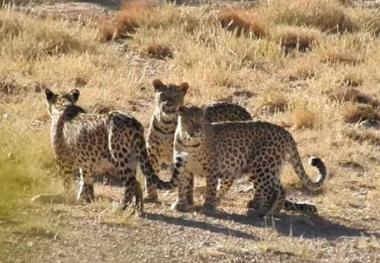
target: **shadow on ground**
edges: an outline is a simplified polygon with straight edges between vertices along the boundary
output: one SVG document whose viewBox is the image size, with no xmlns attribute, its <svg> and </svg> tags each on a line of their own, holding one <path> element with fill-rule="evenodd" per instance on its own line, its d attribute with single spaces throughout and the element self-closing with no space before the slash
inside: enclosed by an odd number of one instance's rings
<svg viewBox="0 0 380 263">
<path fill-rule="evenodd" d="M 149 220 L 156 221 L 164 222 L 168 224 L 172 224 L 174 225 L 187 227 L 199 229 L 222 234 L 232 236 L 239 238 L 242 238 L 254 240 L 259 240 L 259 238 L 251 234 L 241 231 L 232 229 L 224 226 L 220 226 L 206 222 L 193 220 L 191 219 L 187 219 L 179 217 L 172 217 L 167 215 L 161 214 L 157 214 L 145 213 L 145 218 Z"/>
<path fill-rule="evenodd" d="M 280 233 L 290 236 L 309 238 L 323 238 L 329 240 L 334 240 L 343 237 L 350 237 L 369 236 L 373 235 L 380 236 L 376 234 L 367 232 L 366 230 L 346 226 L 319 216 L 315 216 L 311 219 L 309 216 L 297 215 L 282 214 L 277 218 L 266 218 L 252 217 L 244 215 L 232 213 L 229 213 L 222 211 L 208 214 L 206 215 L 217 219 L 230 220 L 240 224 L 249 225 L 256 227 L 273 227 Z"/>
<path fill-rule="evenodd" d="M 239 224 L 245 225 L 249 225 L 253 227 L 264 228 L 273 228 L 280 233 L 284 235 L 306 238 L 323 238 L 329 240 L 335 240 L 344 237 L 349 237 L 372 236 L 380 237 L 380 235 L 374 233 L 370 233 L 365 230 L 346 226 L 318 216 L 312 218 L 300 215 L 291 215 L 283 214 L 278 218 L 266 218 L 254 217 L 221 211 L 218 211 L 213 213 L 207 213 L 207 216 L 215 219 L 232 221 Z M 190 219 L 186 219 L 179 217 L 173 217 L 161 214 L 152 214 L 148 213 L 145 215 L 148 220 L 159 221 L 180 226 L 196 228 L 226 235 L 231 235 L 240 238 L 259 240 L 257 236 L 238 230 L 231 229 L 227 227 L 217 225 L 202 221 L 198 221 Z"/>
</svg>

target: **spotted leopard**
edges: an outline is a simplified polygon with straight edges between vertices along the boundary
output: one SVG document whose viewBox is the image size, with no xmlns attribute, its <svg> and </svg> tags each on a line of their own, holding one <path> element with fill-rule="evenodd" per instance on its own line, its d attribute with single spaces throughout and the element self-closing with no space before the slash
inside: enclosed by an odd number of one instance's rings
<svg viewBox="0 0 380 263">
<path fill-rule="evenodd" d="M 290 162 L 296 173 L 307 188 L 311 190 L 319 189 L 326 180 L 327 174 L 325 165 L 321 159 L 315 157 L 311 159 L 311 165 L 318 169 L 320 178 L 315 182 L 310 179 L 305 171 L 297 149 L 297 145 L 291 134 L 282 127 L 267 122 L 255 121 L 245 121 L 210 123 L 207 119 L 203 109 L 196 107 L 188 107 L 180 106 L 179 111 L 179 118 L 175 136 L 175 152 L 184 152 L 188 154 L 187 164 L 180 178 L 178 190 L 178 199 L 174 206 L 179 211 L 189 211 L 193 202 L 193 187 L 192 183 L 194 174 L 204 176 L 207 184 L 204 205 L 204 209 L 211 210 L 215 208 L 218 201 L 231 186 L 234 179 L 241 177 L 243 174 L 247 174 L 254 187 L 254 197 L 247 205 L 249 213 L 253 213 L 260 216 L 277 215 L 282 209 L 289 210 L 303 211 L 309 213 L 315 213 L 317 208 L 313 205 L 294 203 L 286 199 L 285 189 L 280 182 L 280 172 L 284 161 Z M 221 179 L 220 187 L 217 192 L 217 179 Z"/>
<path fill-rule="evenodd" d="M 72 192 L 74 174 L 79 170 L 81 178 L 81 186 L 77 197 L 82 198 L 89 202 L 94 200 L 93 174 L 100 173 L 110 170 L 120 178 L 125 189 L 123 201 L 123 207 L 129 206 L 135 196 L 135 208 L 143 209 L 143 199 L 141 187 L 135 176 L 138 162 L 148 182 L 160 189 L 170 189 L 175 186 L 176 179 L 186 160 L 179 156 L 176 160 L 171 182 L 161 181 L 154 172 L 148 157 L 143 126 L 134 118 L 128 114 L 116 111 L 111 111 L 105 114 L 88 114 L 76 104 L 80 94 L 79 90 L 75 89 L 68 93 L 56 94 L 47 88 L 45 92 L 49 113 L 51 117 L 51 139 L 56 161 L 58 165 L 59 172 L 63 179 L 66 189 Z"/>
<path fill-rule="evenodd" d="M 165 84 L 160 80 L 157 79 L 153 81 L 153 85 L 155 92 L 155 110 L 149 126 L 147 138 L 147 148 L 151 162 L 157 174 L 158 172 L 172 162 L 173 150 L 174 136 L 177 125 L 178 114 L 177 109 L 178 107 L 183 105 L 185 96 L 189 87 L 187 82 L 178 85 L 172 84 Z M 211 122 L 222 121 L 230 121 L 251 120 L 252 118 L 249 112 L 245 109 L 237 104 L 221 102 L 212 104 L 205 107 L 205 113 L 207 120 Z M 155 202 L 158 198 L 156 188 L 148 183 L 147 186 L 148 199 Z"/>
</svg>

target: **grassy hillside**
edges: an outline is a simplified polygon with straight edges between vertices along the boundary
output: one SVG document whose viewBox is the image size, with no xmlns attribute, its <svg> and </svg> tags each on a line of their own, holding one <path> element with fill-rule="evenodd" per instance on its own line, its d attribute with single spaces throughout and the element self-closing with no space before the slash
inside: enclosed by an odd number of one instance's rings
<svg viewBox="0 0 380 263">
<path fill-rule="evenodd" d="M 380 67 L 380 9 L 367 9 L 350 1 L 276 0 L 259 2 L 252 7 L 242 9 L 243 3 L 232 2 L 234 7 L 223 7 L 219 5 L 181 6 L 143 2 L 125 4 L 122 9 L 99 21 L 44 19 L 6 9 L 0 11 L 0 261 L 21 262 L 33 258 L 37 261 L 89 261 L 88 254 L 93 255 L 93 261 L 111 260 L 118 262 L 148 260 L 159 261 L 173 261 L 238 262 L 255 260 L 301 262 L 333 261 L 338 262 L 375 262 L 379 260 L 380 206 L 380 113 L 379 109 Z M 154 78 L 176 83 L 186 81 L 191 85 L 186 103 L 200 105 L 220 100 L 233 101 L 245 106 L 255 117 L 282 125 L 294 135 L 304 160 L 311 155 L 317 155 L 326 161 L 331 176 L 323 190 L 315 194 L 305 191 L 289 166 L 284 168 L 282 179 L 292 199 L 316 203 L 322 217 L 285 216 L 272 223 L 245 218 L 245 203 L 251 195 L 244 190 L 248 186 L 244 180 L 237 182 L 220 207 L 220 213 L 210 217 L 198 213 L 182 214 L 170 210 L 169 206 L 175 199 L 175 192 L 161 193 L 162 205 L 148 204 L 146 219 L 135 219 L 115 210 L 111 201 L 101 200 L 93 204 L 44 204 L 28 201 L 35 195 L 62 192 L 61 182 L 56 174 L 50 142 L 49 123 L 43 92 L 46 87 L 56 90 L 81 89 L 80 104 L 91 110 L 106 106 L 127 111 L 147 125 L 153 110 L 154 91 L 151 82 Z M 97 191 L 111 197 L 118 197 L 121 190 L 98 186 Z M 204 191 L 204 182 L 197 180 L 196 204 L 201 204 L 200 192 Z M 310 175 L 316 172 L 304 163 Z"/>
</svg>

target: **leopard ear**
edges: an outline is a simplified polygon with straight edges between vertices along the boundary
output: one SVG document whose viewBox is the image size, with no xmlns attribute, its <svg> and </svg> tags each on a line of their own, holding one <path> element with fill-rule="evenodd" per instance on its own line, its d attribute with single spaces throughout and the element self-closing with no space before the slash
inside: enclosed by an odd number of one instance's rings
<svg viewBox="0 0 380 263">
<path fill-rule="evenodd" d="M 72 99 L 70 99 L 73 104 L 76 103 L 79 98 L 80 94 L 80 91 L 77 89 L 73 89 L 70 93 L 70 98 Z"/>
<path fill-rule="evenodd" d="M 185 94 L 186 94 L 189 87 L 189 84 L 186 82 L 184 82 L 182 83 L 177 87 Z"/>
<path fill-rule="evenodd" d="M 159 91 L 164 87 L 165 87 L 165 86 L 161 80 L 157 79 L 154 79 L 152 83 L 156 92 Z"/>
<path fill-rule="evenodd" d="M 45 91 L 45 95 L 48 102 L 52 102 L 54 99 L 55 95 L 50 89 L 46 88 Z"/>
</svg>

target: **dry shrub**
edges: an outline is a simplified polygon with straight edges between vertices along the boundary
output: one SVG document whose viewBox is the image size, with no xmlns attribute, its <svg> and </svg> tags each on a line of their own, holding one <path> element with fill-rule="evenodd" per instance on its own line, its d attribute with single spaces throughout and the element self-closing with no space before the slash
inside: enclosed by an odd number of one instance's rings
<svg viewBox="0 0 380 263">
<path fill-rule="evenodd" d="M 367 105 L 350 104 L 345 107 L 343 114 L 344 120 L 344 121 L 350 123 L 355 123 L 367 120 L 380 120 L 380 117 L 377 111 L 372 107 Z"/>
<path fill-rule="evenodd" d="M 308 51 L 312 49 L 313 45 L 318 44 L 322 37 L 322 33 L 317 29 L 312 29 L 303 27 L 291 26 L 282 26 L 278 27 L 275 33 L 274 38 L 276 41 L 280 42 L 282 49 L 286 54 L 295 49 L 299 51 L 304 52 Z"/>
<path fill-rule="evenodd" d="M 286 110 L 289 102 L 285 95 L 281 92 L 276 90 L 268 90 L 270 91 L 266 92 L 260 96 L 258 98 L 257 102 L 258 108 L 262 111 L 273 113 Z"/>
<path fill-rule="evenodd" d="M 310 63 L 298 63 L 292 67 L 287 69 L 285 75 L 286 79 L 290 81 L 304 80 L 309 79 L 315 77 L 315 66 L 317 65 Z"/>
<path fill-rule="evenodd" d="M 341 87 L 336 89 L 335 89 L 328 92 L 329 98 L 334 101 L 340 101 L 338 102 L 346 101 L 350 101 L 358 103 L 368 104 L 372 106 L 379 106 L 379 101 L 369 96 L 364 94 L 358 90 L 354 88 L 349 88 Z"/>
<path fill-rule="evenodd" d="M 168 57 L 171 58 L 173 57 L 173 54 L 171 50 L 168 46 L 161 44 L 153 44 L 149 46 L 148 45 L 147 51 L 148 55 L 154 58 L 159 59 L 164 59 Z"/>
<path fill-rule="evenodd" d="M 253 16 L 242 10 L 236 9 L 227 8 L 220 11 L 218 15 L 218 19 L 222 27 L 228 31 L 235 32 L 237 36 L 243 35 L 247 35 L 251 34 L 256 37 L 262 37 L 266 36 L 266 28 L 263 22 L 258 19 L 258 18 Z"/>
<path fill-rule="evenodd" d="M 313 128 L 315 125 L 317 118 L 317 114 L 313 111 L 305 104 L 301 103 L 302 104 L 296 104 L 293 108 L 292 113 L 293 123 L 293 127 L 296 129 L 309 128 Z"/>
<path fill-rule="evenodd" d="M 317 28 L 325 32 L 340 32 L 340 33 L 353 31 L 357 27 L 348 14 L 345 8 L 337 1 L 332 0 L 328 1 L 310 0 L 295 0 L 293 1 L 279 0 L 269 2 L 262 7 L 263 12 L 276 23 L 283 23 L 291 25 L 304 25 Z"/>
<path fill-rule="evenodd" d="M 365 60 L 359 55 L 355 54 L 351 51 L 347 50 L 343 50 L 336 48 L 335 49 L 331 49 L 325 50 L 321 56 L 321 62 L 334 64 L 339 63 L 352 65 L 356 65 L 363 62 Z"/>
<path fill-rule="evenodd" d="M 153 4 L 147 1 L 135 1 L 131 2 L 126 2 L 120 11 L 116 13 L 115 17 L 109 21 L 109 19 L 103 19 L 98 22 L 98 32 L 97 39 L 102 42 L 105 42 L 117 39 L 129 37 L 133 33 L 134 33 L 139 26 L 139 23 L 144 17 L 149 15 L 153 8 Z"/>
</svg>

